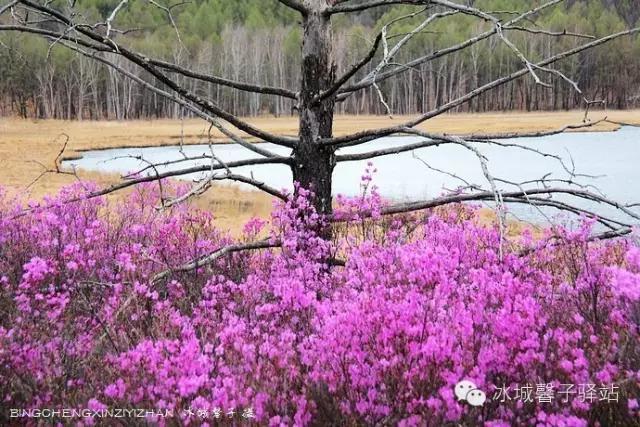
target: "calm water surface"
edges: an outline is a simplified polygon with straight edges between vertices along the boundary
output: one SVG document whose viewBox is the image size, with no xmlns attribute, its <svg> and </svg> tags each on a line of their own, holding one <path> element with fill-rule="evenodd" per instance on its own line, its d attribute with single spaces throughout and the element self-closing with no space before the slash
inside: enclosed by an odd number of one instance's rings
<svg viewBox="0 0 640 427">
<path fill-rule="evenodd" d="M 565 165 L 577 173 L 591 176 L 576 178 L 583 184 L 595 185 L 604 195 L 623 203 L 640 202 L 640 128 L 625 127 L 615 132 L 567 133 L 545 137 L 509 139 L 501 141 L 535 149 L 559 156 L 564 160 Z M 444 145 L 371 160 L 377 170 L 373 179 L 383 197 L 396 200 L 419 200 L 434 197 L 464 184 L 460 180 L 433 169 L 451 172 L 468 182 L 489 188 L 476 156 L 462 146 Z M 540 156 L 515 147 L 505 148 L 483 144 L 474 144 L 488 158 L 488 166 L 492 175 L 512 181 L 524 181 L 538 179 L 549 173 L 548 178 L 567 179 L 569 175 L 557 160 Z M 127 173 L 145 167 L 146 163 L 130 157 L 141 156 L 147 161 L 157 163 L 178 159 L 182 157 L 178 146 L 99 150 L 83 152 L 83 158 L 64 163 L 80 168 L 97 171 Z M 334 194 L 360 195 L 360 181 L 368 161 L 338 163 L 334 173 Z M 238 168 L 234 172 L 249 174 L 277 188 L 290 188 L 292 177 L 287 165 L 261 165 Z M 418 141 L 420 137 L 385 137 L 358 147 L 352 147 L 340 150 L 338 154 L 355 153 L 392 147 Z M 258 157 L 255 153 L 235 144 L 214 145 L 216 154 L 223 162 Z M 182 148 L 188 157 L 209 153 L 208 145 L 193 145 Z M 209 163 L 205 161 L 193 161 L 159 168 L 162 171 Z M 530 218 L 539 215 L 532 209 L 519 207 L 512 212 Z M 260 144 L 265 148 L 282 155 L 288 154 L 290 150 L 270 144 Z M 582 206 L 604 213 L 612 213 L 606 207 L 580 202 Z M 498 184 L 506 191 L 516 189 L 506 184 Z M 183 176 L 188 180 L 197 176 Z"/>
</svg>

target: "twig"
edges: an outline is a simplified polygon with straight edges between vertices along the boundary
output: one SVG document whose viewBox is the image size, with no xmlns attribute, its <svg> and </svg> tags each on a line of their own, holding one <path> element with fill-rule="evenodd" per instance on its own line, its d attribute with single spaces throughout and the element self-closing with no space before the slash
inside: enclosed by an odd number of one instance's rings
<svg viewBox="0 0 640 427">
<path fill-rule="evenodd" d="M 260 241 L 242 244 L 232 244 L 219 249 L 205 256 L 201 257 L 196 260 L 189 262 L 178 267 L 167 269 L 157 274 L 152 278 L 151 282 L 156 283 L 173 273 L 186 272 L 194 270 L 209 264 L 222 257 L 235 252 L 279 247 L 282 244 L 278 241 L 270 239 Z"/>
</svg>

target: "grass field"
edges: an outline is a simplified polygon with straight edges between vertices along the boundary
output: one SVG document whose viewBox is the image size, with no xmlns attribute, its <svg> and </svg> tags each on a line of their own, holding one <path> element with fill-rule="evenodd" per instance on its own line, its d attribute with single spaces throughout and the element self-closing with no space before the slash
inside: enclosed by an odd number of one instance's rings
<svg viewBox="0 0 640 427">
<path fill-rule="evenodd" d="M 68 158 L 80 155 L 82 150 L 141 146 L 175 145 L 180 143 L 195 144 L 205 142 L 208 128 L 207 124 L 200 120 L 187 120 L 183 122 L 175 120 L 133 121 L 120 122 L 112 121 L 93 122 L 85 121 L 24 120 L 11 118 L 0 118 L 0 184 L 13 192 L 25 194 L 30 198 L 39 199 L 74 181 L 74 177 L 69 175 L 47 174 L 38 178 L 44 170 L 54 168 L 56 158 Z M 429 131 L 456 134 L 521 132 L 551 130 L 570 124 L 578 124 L 582 122 L 583 113 L 578 111 L 564 112 L 454 114 L 439 116 L 424 123 L 421 128 Z M 252 191 L 244 191 L 228 186 L 216 186 L 194 202 L 199 206 L 214 211 L 221 226 L 233 230 L 253 215 L 267 216 L 271 207 L 271 199 L 264 194 Z M 334 125 L 334 135 L 341 135 L 360 130 L 391 125 L 405 121 L 409 117 L 359 116 L 341 116 L 336 118 Z M 295 135 L 297 131 L 297 120 L 293 117 L 261 117 L 248 119 L 253 124 L 270 132 L 283 135 Z M 640 124 L 640 110 L 628 111 L 609 111 L 605 114 L 612 120 Z M 81 171 L 78 177 L 104 185 L 116 182 L 120 176 Z M 618 126 L 607 123 L 602 123 L 587 130 L 612 130 Z M 594 112 L 589 117 L 594 121 L 605 116 L 604 112 Z M 68 135 L 69 139 L 64 153 L 60 154 L 65 138 L 63 134 Z M 216 141 L 223 141 L 222 135 L 216 131 L 211 134 Z"/>
</svg>

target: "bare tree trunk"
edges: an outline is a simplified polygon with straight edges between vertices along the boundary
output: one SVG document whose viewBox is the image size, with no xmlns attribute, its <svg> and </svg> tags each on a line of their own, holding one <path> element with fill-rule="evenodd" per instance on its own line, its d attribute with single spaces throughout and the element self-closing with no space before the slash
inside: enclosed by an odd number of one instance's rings
<svg viewBox="0 0 640 427">
<path fill-rule="evenodd" d="M 313 8 L 304 16 L 303 25 L 304 32 L 302 50 L 302 75 L 299 122 L 299 141 L 294 150 L 292 167 L 293 179 L 304 188 L 311 189 L 315 193 L 314 204 L 319 213 L 332 213 L 332 174 L 335 163 L 335 149 L 327 145 L 321 145 L 321 138 L 332 138 L 332 129 L 335 100 L 331 97 L 318 101 L 315 97 L 333 84 L 335 79 L 335 64 L 332 49 L 332 38 L 330 18 L 320 12 L 326 5 L 326 0 L 316 0 L 313 4 Z"/>
</svg>

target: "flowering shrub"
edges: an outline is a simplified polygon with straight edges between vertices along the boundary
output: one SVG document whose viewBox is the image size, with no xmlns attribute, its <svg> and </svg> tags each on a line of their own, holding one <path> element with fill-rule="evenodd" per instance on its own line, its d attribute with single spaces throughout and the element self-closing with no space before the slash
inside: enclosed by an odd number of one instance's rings
<svg viewBox="0 0 640 427">
<path fill-rule="evenodd" d="M 272 425 L 448 425 L 623 425 L 638 424 L 640 287 L 640 250 L 628 241 L 589 243 L 587 222 L 578 231 L 563 231 L 557 243 L 542 246 L 526 236 L 507 245 L 502 259 L 499 254 L 500 232 L 474 223 L 474 208 L 466 206 L 394 219 L 380 218 L 380 197 L 345 200 L 337 216 L 349 220 L 354 233 L 338 233 L 331 243 L 316 234 L 328 226 L 307 201 L 304 191 L 275 210 L 269 233 L 283 244 L 281 249 L 235 252 L 197 270 L 176 272 L 157 282 L 154 274 L 183 264 L 233 242 L 217 229 L 211 215 L 182 207 L 159 213 L 154 207 L 155 193 L 151 185 L 135 192 L 127 202 L 110 207 L 101 198 L 61 204 L 80 189 L 72 187 L 48 202 L 54 207 L 18 217 L 19 204 L 4 198 L 0 216 L 0 408 L 150 408 L 174 410 L 176 419 L 153 418 L 159 424 L 194 423 L 188 411 L 238 411 L 250 407 L 257 423 Z M 488 395 L 481 408 L 456 400 L 453 386 L 462 379 L 469 379 Z M 537 384 L 552 392 L 570 384 L 597 384 L 596 397 L 576 394 L 541 401 Z M 257 219 L 246 225 L 244 239 L 254 239 L 265 225 Z M 529 399 L 522 393 L 525 385 L 534 385 Z M 602 398 L 605 386 L 618 397 Z M 331 266 L 336 258 L 345 259 L 345 266 Z M 7 421 L 8 411 L 2 410 L 0 422 Z"/>
</svg>

